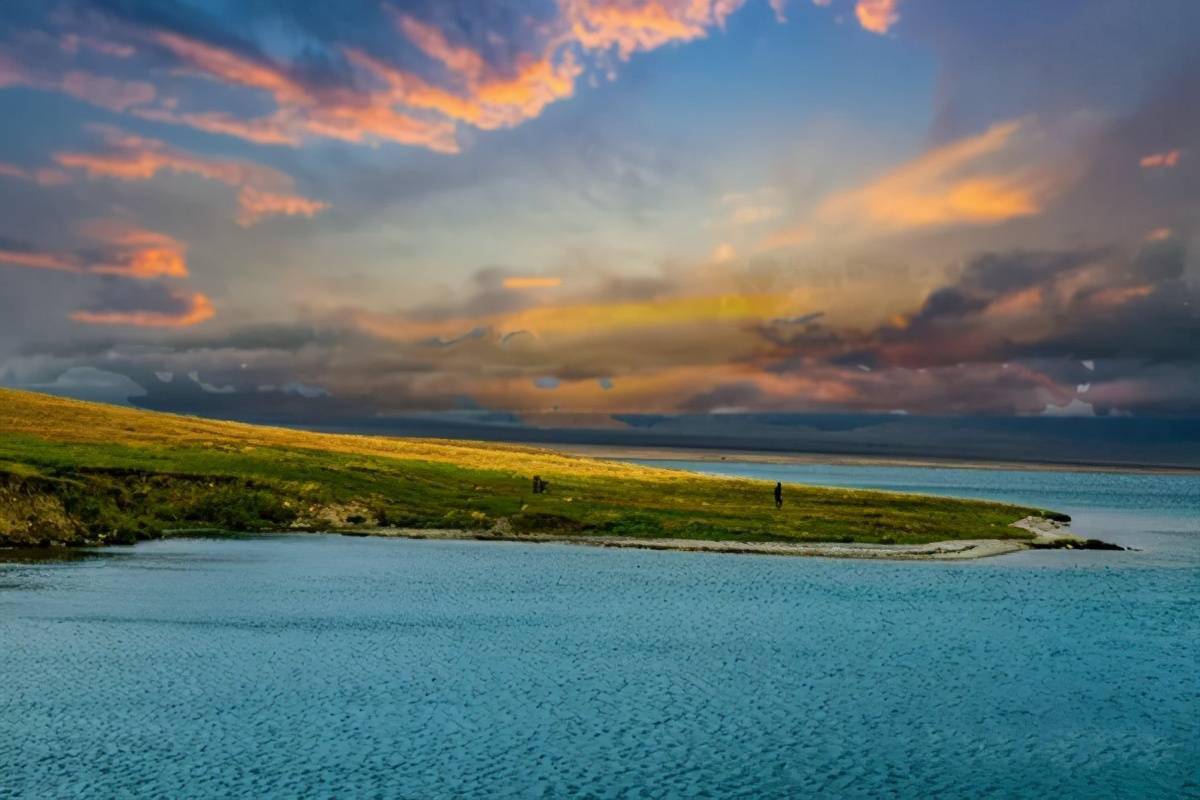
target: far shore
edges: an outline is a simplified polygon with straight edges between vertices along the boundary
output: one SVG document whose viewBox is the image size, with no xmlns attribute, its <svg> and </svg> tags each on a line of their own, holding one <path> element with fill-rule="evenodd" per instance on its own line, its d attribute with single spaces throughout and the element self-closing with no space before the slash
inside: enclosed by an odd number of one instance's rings
<svg viewBox="0 0 1200 800">
<path fill-rule="evenodd" d="M 1011 461 L 1000 460 L 817 453 L 789 453 L 755 450 L 730 450 L 706 448 L 575 444 L 555 443 L 548 448 L 565 454 L 620 461 L 663 461 L 732 462 L 791 465 L 868 466 L 1013 470 L 1018 471 L 1033 471 L 1200 475 L 1200 468 L 1176 466 L 1079 463 L 1063 462 Z"/>
</svg>

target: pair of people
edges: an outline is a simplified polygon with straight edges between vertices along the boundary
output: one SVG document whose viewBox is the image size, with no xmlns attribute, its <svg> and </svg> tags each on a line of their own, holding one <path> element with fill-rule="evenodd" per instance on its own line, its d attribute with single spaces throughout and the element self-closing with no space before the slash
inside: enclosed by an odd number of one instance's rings
<svg viewBox="0 0 1200 800">
<path fill-rule="evenodd" d="M 532 483 L 532 489 L 534 494 L 545 493 L 548 488 L 548 483 L 538 476 L 534 475 Z"/>
</svg>

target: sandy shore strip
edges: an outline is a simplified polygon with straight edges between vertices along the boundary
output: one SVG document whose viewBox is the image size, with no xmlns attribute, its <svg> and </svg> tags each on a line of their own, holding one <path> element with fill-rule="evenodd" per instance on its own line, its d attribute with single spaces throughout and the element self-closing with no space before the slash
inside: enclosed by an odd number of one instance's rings
<svg viewBox="0 0 1200 800">
<path fill-rule="evenodd" d="M 959 560 L 983 558 L 1017 552 L 1036 547 L 1051 547 L 1061 539 L 1083 540 L 1067 532 L 1060 524 L 1030 517 L 1013 524 L 1038 535 L 1034 540 L 957 540 L 919 544 L 894 544 L 815 542 L 768 542 L 591 536 L 559 536 L 543 534 L 522 534 L 444 529 L 379 528 L 354 532 L 348 535 L 422 539 L 494 541 L 524 543 L 551 543 L 606 547 L 717 553 L 904 560 Z"/>
</svg>

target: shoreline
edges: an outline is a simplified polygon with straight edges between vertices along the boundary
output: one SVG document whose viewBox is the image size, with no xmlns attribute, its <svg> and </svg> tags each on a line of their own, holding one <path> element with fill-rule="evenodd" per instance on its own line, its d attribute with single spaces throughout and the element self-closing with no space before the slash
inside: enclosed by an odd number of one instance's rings
<svg viewBox="0 0 1200 800">
<path fill-rule="evenodd" d="M 284 530 L 244 534 L 213 528 L 187 528 L 168 531 L 160 539 L 203 537 L 207 535 L 248 535 L 268 538 L 281 535 L 329 535 L 353 538 L 385 538 L 418 540 L 498 542 L 520 544 L 561 544 L 605 548 L 708 553 L 727 555 L 761 555 L 904 561 L 947 561 L 974 560 L 1039 549 L 1085 549 L 1122 550 L 1126 548 L 1073 534 L 1067 524 L 1040 517 L 1026 517 L 1010 525 L 1033 534 L 1032 539 L 957 539 L 915 544 L 891 544 L 860 542 L 795 542 L 633 537 L 536 533 L 519 534 L 502 528 L 485 530 L 382 527 L 316 531 Z M 75 560 L 102 546 L 80 547 L 0 547 L 0 565 L 28 560 Z"/>
<path fill-rule="evenodd" d="M 378 528 L 331 532 L 346 536 L 454 541 L 468 540 L 536 544 L 564 544 L 596 547 L 727 554 L 886 560 L 974 560 L 1036 549 L 1082 549 L 1090 546 L 1090 541 L 1071 533 L 1064 525 L 1049 520 L 1027 517 L 1011 525 L 1034 534 L 1034 539 L 978 539 L 950 540 L 920 544 L 843 543 L 837 542 L 780 542 L 564 535 L 544 534 L 518 534 L 501 531 L 476 531 L 453 529 Z"/>
<path fill-rule="evenodd" d="M 1063 462 L 1040 462 L 974 459 L 821 453 L 784 453 L 756 450 L 728 450 L 708 448 L 575 444 L 553 444 L 547 448 L 564 454 L 608 460 L 645 462 L 674 461 L 719 462 L 796 465 L 869 466 L 894 467 L 976 469 L 991 469 L 1030 472 L 1066 472 L 1200 476 L 1200 468 L 1180 466 L 1105 464 L 1090 464 Z"/>
</svg>

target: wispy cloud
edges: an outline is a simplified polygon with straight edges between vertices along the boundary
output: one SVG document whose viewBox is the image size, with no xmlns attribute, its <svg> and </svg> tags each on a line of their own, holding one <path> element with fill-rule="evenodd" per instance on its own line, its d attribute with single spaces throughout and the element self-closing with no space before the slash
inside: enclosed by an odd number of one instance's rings
<svg viewBox="0 0 1200 800">
<path fill-rule="evenodd" d="M 328 204 L 290 192 L 294 180 L 279 170 L 240 160 L 199 156 L 168 145 L 162 141 L 139 136 L 101 125 L 98 129 L 106 145 L 106 150 L 94 153 L 78 152 L 59 152 L 53 158 L 62 168 L 83 170 L 91 178 L 111 178 L 124 181 L 146 181 L 165 171 L 194 175 L 238 188 L 239 224 L 251 225 L 268 216 L 312 216 L 328 208 Z"/>
<path fill-rule="evenodd" d="M 766 237 L 763 248 L 784 247 L 807 242 L 822 234 L 868 236 L 940 227 L 989 225 L 1038 214 L 1052 196 L 1065 186 L 1070 174 L 1067 163 L 1056 163 L 1051 153 L 1031 147 L 1036 134 L 1029 120 L 1015 120 L 994 125 L 985 132 L 940 146 L 857 188 L 836 192 L 824 199 L 809 216 Z"/>
</svg>

